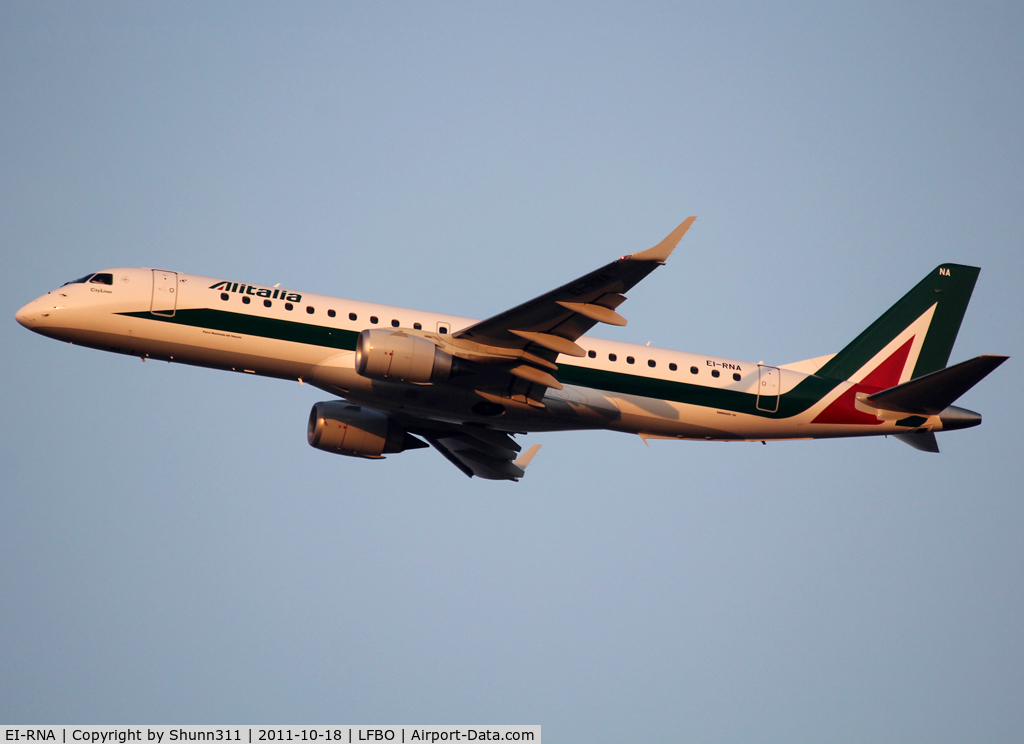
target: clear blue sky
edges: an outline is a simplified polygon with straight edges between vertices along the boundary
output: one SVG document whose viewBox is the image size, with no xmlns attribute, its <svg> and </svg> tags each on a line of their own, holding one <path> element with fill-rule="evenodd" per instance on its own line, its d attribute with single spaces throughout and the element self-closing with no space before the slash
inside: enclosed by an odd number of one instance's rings
<svg viewBox="0 0 1024 744">
<path fill-rule="evenodd" d="M 1024 722 L 1024 468 L 1020 456 L 1024 167 L 1024 10 L 1019 3 L 864 4 L 662 3 L 169 4 L 0 2 L 0 242 L 4 272 L 0 408 L 0 721 L 12 722 L 539 723 L 552 741 L 875 742 L 1019 741 Z M 688 214 L 699 218 L 667 265 L 634 290 L 623 311 L 631 323 L 605 337 L 778 364 L 837 351 L 939 262 L 983 267 L 952 361 L 992 352 L 1014 357 L 960 401 L 986 416 L 981 428 L 940 436 L 941 456 L 923 454 L 890 439 L 754 444 L 652 442 L 606 433 L 532 435 L 544 446 L 521 484 L 469 481 L 433 451 L 411 451 L 376 463 L 326 455 L 305 444 L 306 413 L 325 394 L 289 383 L 138 360 L 55 343 L 15 324 L 17 307 L 86 271 L 121 265 L 152 266 L 479 317 L 506 309 L 621 255 L 654 245 Z"/>
</svg>

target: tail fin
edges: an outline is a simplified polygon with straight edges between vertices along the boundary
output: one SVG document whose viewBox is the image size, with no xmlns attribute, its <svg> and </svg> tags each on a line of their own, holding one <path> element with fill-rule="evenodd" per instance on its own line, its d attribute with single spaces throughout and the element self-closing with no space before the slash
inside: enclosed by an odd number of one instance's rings
<svg viewBox="0 0 1024 744">
<path fill-rule="evenodd" d="M 936 268 L 854 340 L 820 368 L 816 374 L 820 376 L 863 383 L 879 388 L 887 388 L 945 368 L 979 273 L 980 268 L 944 263 Z"/>
</svg>

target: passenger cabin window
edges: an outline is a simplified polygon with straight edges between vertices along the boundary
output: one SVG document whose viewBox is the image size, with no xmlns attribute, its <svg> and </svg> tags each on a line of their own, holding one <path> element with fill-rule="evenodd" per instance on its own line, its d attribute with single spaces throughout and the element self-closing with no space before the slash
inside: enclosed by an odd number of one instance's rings
<svg viewBox="0 0 1024 744">
<path fill-rule="evenodd" d="M 307 306 L 305 311 L 309 314 L 314 314 L 315 310 L 313 306 Z"/>
<path fill-rule="evenodd" d="M 414 329 L 417 330 L 422 330 L 422 324 L 418 322 L 417 322 L 413 324 Z"/>
<path fill-rule="evenodd" d="M 349 313 L 349 320 L 354 321 L 356 321 L 358 317 L 356 313 Z"/>
<path fill-rule="evenodd" d="M 740 381 L 741 379 L 741 375 L 738 373 L 734 373 L 733 376 L 734 381 Z"/>
<path fill-rule="evenodd" d="M 648 366 L 652 368 L 654 368 L 656 365 L 656 361 L 654 360 L 648 360 Z"/>
<path fill-rule="evenodd" d="M 373 324 L 377 324 L 378 322 L 378 317 L 376 316 L 371 316 L 370 318 L 370 322 Z"/>
<path fill-rule="evenodd" d="M 220 298 L 224 301 L 228 301 L 230 296 L 226 293 L 221 293 Z"/>
<path fill-rule="evenodd" d="M 263 301 L 264 306 L 268 308 L 272 307 L 272 301 L 268 299 L 264 299 L 264 303 Z"/>
<path fill-rule="evenodd" d="M 617 359 L 617 355 L 613 353 L 609 353 L 608 357 L 610 361 L 615 362 Z"/>
<path fill-rule="evenodd" d="M 328 317 L 334 318 L 336 315 L 336 311 L 330 308 L 327 312 Z"/>
<path fill-rule="evenodd" d="M 672 371 L 676 371 L 678 368 L 676 363 L 673 362 L 669 364 L 669 369 Z"/>
<path fill-rule="evenodd" d="M 717 379 L 720 375 L 720 374 L 719 370 L 715 369 L 714 368 L 711 372 L 712 377 Z"/>
<path fill-rule="evenodd" d="M 243 296 L 242 298 L 243 304 L 250 304 L 251 300 L 249 296 Z"/>
<path fill-rule="evenodd" d="M 89 283 L 103 284 L 108 285 L 113 285 L 113 275 L 109 273 L 98 273 L 91 278 Z"/>
<path fill-rule="evenodd" d="M 691 366 L 690 370 L 691 374 L 695 374 L 694 375 L 698 374 L 698 368 L 695 366 Z"/>
<path fill-rule="evenodd" d="M 394 318 L 391 322 L 392 327 L 398 328 L 400 324 L 398 320 Z"/>
<path fill-rule="evenodd" d="M 294 307 L 292 303 L 285 303 L 285 309 L 289 311 L 293 310 L 293 306 Z"/>
<path fill-rule="evenodd" d="M 635 359 L 631 356 L 627 356 L 626 360 L 628 364 L 633 364 L 635 363 Z"/>
<path fill-rule="evenodd" d="M 596 351 L 592 350 L 588 350 L 588 357 L 591 358 L 596 358 Z"/>
<path fill-rule="evenodd" d="M 439 333 L 442 334 L 447 334 L 448 332 L 448 328 L 444 326 L 440 326 L 439 329 Z"/>
</svg>

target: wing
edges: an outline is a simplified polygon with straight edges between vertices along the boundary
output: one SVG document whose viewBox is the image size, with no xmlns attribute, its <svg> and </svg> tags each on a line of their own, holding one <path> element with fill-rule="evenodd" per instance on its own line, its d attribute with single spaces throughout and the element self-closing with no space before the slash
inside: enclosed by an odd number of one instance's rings
<svg viewBox="0 0 1024 744">
<path fill-rule="evenodd" d="M 578 279 L 516 307 L 453 333 L 444 344 L 444 350 L 464 360 L 464 367 L 446 383 L 470 388 L 485 402 L 502 405 L 513 402 L 538 407 L 548 387 L 563 388 L 554 374 L 558 368 L 555 362 L 559 355 L 582 356 L 586 353 L 574 342 L 599 322 L 622 326 L 627 322 L 615 309 L 626 299 L 624 293 L 665 262 L 696 218 L 690 216 L 660 243 L 648 250 L 622 257 Z M 539 443 L 520 455 L 521 447 L 509 434 L 479 425 L 435 420 L 393 411 L 387 415 L 394 417 L 409 433 L 421 437 L 469 477 L 518 481 L 540 448 Z"/>
<path fill-rule="evenodd" d="M 426 437 L 432 446 L 469 477 L 475 476 L 491 480 L 505 480 L 518 481 L 525 473 L 525 469 L 540 448 L 541 444 L 535 444 L 525 454 L 514 460 L 510 459 L 515 455 L 496 454 L 489 447 L 480 448 L 481 441 L 470 435 L 456 435 L 436 438 Z"/>
<path fill-rule="evenodd" d="M 469 477 L 477 476 L 485 479 L 518 481 L 524 474 L 525 470 L 542 445 L 536 444 L 520 456 L 521 447 L 511 436 L 503 432 L 471 424 L 446 424 L 416 417 L 403 416 L 399 419 L 408 430 L 426 440 L 445 457 Z"/>
<path fill-rule="evenodd" d="M 558 370 L 555 361 L 559 354 L 581 357 L 586 353 L 575 341 L 598 323 L 622 326 L 627 322 L 616 310 L 626 298 L 623 294 L 665 262 L 696 218 L 691 216 L 670 233 L 661 243 L 645 251 L 624 256 L 567 284 L 511 309 L 463 329 L 452 335 L 455 342 L 467 342 L 496 354 L 507 349 L 516 359 L 505 371 L 515 379 L 506 394 L 537 404 L 547 387 L 562 388 L 553 373 Z"/>
<path fill-rule="evenodd" d="M 581 356 L 584 352 L 573 342 L 599 322 L 622 326 L 627 321 L 614 310 L 626 299 L 623 294 L 665 262 L 696 218 L 689 217 L 656 246 L 645 251 L 625 256 L 576 280 L 509 310 L 460 330 L 453 336 L 492 346 L 520 349 L 533 345 L 550 352 Z"/>
</svg>

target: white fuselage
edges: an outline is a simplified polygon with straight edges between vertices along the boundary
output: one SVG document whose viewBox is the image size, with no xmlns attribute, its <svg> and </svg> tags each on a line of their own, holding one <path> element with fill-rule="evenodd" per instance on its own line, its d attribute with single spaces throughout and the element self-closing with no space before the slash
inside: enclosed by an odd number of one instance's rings
<svg viewBox="0 0 1024 744">
<path fill-rule="evenodd" d="M 457 378 L 441 383 L 412 383 L 371 380 L 355 372 L 354 338 L 368 328 L 399 329 L 427 337 L 443 348 L 459 349 L 451 334 L 476 322 L 469 318 L 233 282 L 188 274 L 137 268 L 105 270 L 111 283 L 71 283 L 34 300 L 16 314 L 19 322 L 38 333 L 73 343 L 131 355 L 306 382 L 354 402 L 384 410 L 453 423 L 475 423 L 508 432 L 602 428 L 654 437 L 738 440 L 789 439 L 898 433 L 894 415 L 869 422 L 812 423 L 820 412 L 851 388 L 851 382 L 834 382 L 813 387 L 802 404 L 798 386 L 812 378 L 814 369 L 788 369 L 583 336 L 578 343 L 588 354 L 581 358 L 559 356 L 557 375 L 564 389 L 549 388 L 539 406 L 499 398 L 501 412 L 480 414 L 481 393 Z M 939 416 L 931 416 L 926 427 L 940 430 Z"/>
</svg>

